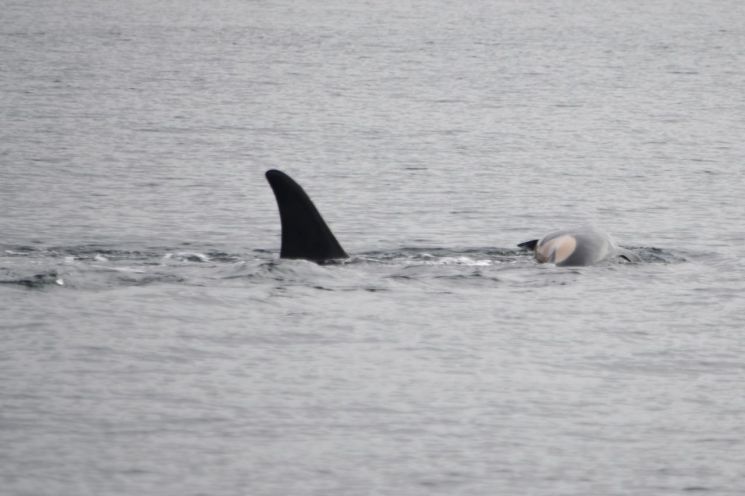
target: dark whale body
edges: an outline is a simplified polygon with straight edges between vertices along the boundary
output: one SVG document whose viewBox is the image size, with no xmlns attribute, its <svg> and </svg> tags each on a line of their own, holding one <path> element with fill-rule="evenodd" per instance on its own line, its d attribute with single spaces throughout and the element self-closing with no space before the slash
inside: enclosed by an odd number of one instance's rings
<svg viewBox="0 0 745 496">
<path fill-rule="evenodd" d="M 347 254 L 341 246 L 309 197 L 302 187 L 286 174 L 278 170 L 268 170 L 266 177 L 274 193 L 279 209 L 282 231 L 280 257 L 290 259 L 303 259 L 321 263 L 336 259 L 348 258 Z M 618 247 L 608 235 L 592 227 L 585 227 L 572 230 L 555 231 L 541 238 L 519 243 L 519 247 L 533 251 L 537 261 L 543 263 L 553 263 L 559 266 L 578 266 L 591 265 L 607 260 L 618 257 L 631 261 L 638 261 L 638 257 L 627 250 Z"/>
</svg>

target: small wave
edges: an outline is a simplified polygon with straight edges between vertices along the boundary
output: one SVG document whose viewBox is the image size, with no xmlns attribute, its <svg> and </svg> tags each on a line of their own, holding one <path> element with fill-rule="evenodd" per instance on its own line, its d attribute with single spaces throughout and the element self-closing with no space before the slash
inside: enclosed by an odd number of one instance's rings
<svg viewBox="0 0 745 496">
<path fill-rule="evenodd" d="M 683 263 L 689 260 L 686 257 L 679 253 L 654 247 L 626 247 L 629 250 L 640 258 L 642 263 L 665 263 L 669 264 L 678 263 Z"/>
<path fill-rule="evenodd" d="M 81 245 L 83 246 L 63 247 L 53 247 L 48 250 L 48 254 L 52 256 L 70 256 L 80 260 L 110 261 L 129 260 L 146 260 L 157 256 L 157 251 L 141 250 L 130 250 L 111 248 L 95 245 Z"/>
<path fill-rule="evenodd" d="M 51 285 L 64 286 L 64 280 L 58 275 L 56 271 L 52 271 L 47 273 L 36 274 L 29 277 L 23 277 L 11 279 L 0 280 L 0 284 L 13 285 L 21 286 L 32 289 L 33 288 L 40 288 Z"/>
<path fill-rule="evenodd" d="M 148 271 L 144 268 L 141 268 L 125 266 L 121 267 L 115 266 L 107 266 L 94 264 L 90 264 L 89 267 L 98 271 L 103 272 L 116 272 L 133 273 L 137 274 L 141 273 L 145 273 Z"/>
<path fill-rule="evenodd" d="M 186 281 L 186 279 L 174 274 L 148 274 L 141 277 L 135 277 L 127 275 L 122 275 L 117 278 L 118 283 L 123 286 L 142 286 L 161 283 L 172 283 L 170 284 L 182 283 Z"/>
<path fill-rule="evenodd" d="M 206 255 L 201 253 L 195 252 L 178 252 L 176 253 L 166 253 L 163 258 L 166 260 L 173 260 L 187 262 L 207 262 L 211 259 Z"/>
<path fill-rule="evenodd" d="M 480 248 L 454 249 L 432 247 L 432 248 L 406 247 L 395 251 L 368 252 L 353 258 L 349 262 L 395 264 L 404 263 L 422 265 L 453 265 L 476 266 L 488 266 L 511 262 L 524 253 L 515 249 L 489 248 Z"/>
<path fill-rule="evenodd" d="M 11 246 L 3 248 L 3 253 L 8 256 L 28 256 L 33 253 L 37 251 L 34 247 L 26 246 Z"/>
<path fill-rule="evenodd" d="M 477 271 L 461 274 L 452 274 L 438 275 L 434 276 L 434 279 L 457 282 L 465 281 L 470 283 L 476 280 L 483 282 L 487 281 L 492 282 L 502 282 L 499 278 L 493 275 L 485 275 L 484 273 Z"/>
<path fill-rule="evenodd" d="M 79 261 L 110 262 L 133 261 L 156 262 L 164 259 L 191 262 L 203 262 L 212 261 L 220 263 L 230 263 L 238 261 L 246 257 L 241 255 L 218 250 L 192 251 L 179 250 L 172 247 L 151 247 L 140 249 L 127 249 L 95 244 L 83 244 L 85 245 L 65 246 L 37 247 L 18 245 L 10 245 L 0 246 L 0 255 L 8 257 L 61 258 L 68 262 Z M 262 253 L 262 250 L 253 250 L 258 253 Z"/>
<path fill-rule="evenodd" d="M 233 263 L 241 261 L 242 259 L 240 255 L 219 251 L 210 251 L 205 254 L 209 259 L 215 262 L 224 263 Z"/>
</svg>

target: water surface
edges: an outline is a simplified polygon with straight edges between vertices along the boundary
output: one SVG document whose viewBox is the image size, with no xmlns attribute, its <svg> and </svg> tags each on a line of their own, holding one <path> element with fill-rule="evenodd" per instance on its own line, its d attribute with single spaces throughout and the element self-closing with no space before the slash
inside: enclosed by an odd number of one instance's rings
<svg viewBox="0 0 745 496">
<path fill-rule="evenodd" d="M 0 233 L 0 482 L 6 494 L 393 494 L 674 495 L 687 493 L 742 494 L 745 487 L 744 255 L 743 243 L 745 106 L 738 97 L 745 83 L 745 10 L 739 2 L 470 2 L 466 5 L 437 2 L 167 2 L 27 2 L 0 0 Z M 269 168 L 283 168 L 306 188 L 352 259 L 331 266 L 278 259 L 280 218 L 263 173 Z M 588 223 L 602 227 L 643 260 L 570 269 L 537 264 L 515 245 L 557 229 Z"/>
</svg>

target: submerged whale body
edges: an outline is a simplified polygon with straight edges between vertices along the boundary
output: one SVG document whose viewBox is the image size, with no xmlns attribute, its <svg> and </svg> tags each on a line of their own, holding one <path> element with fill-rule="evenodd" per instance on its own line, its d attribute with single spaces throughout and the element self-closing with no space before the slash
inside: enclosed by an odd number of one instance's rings
<svg viewBox="0 0 745 496">
<path fill-rule="evenodd" d="M 278 170 L 268 170 L 265 175 L 274 193 L 279 209 L 282 231 L 280 257 L 290 259 L 303 259 L 321 263 L 331 260 L 348 258 L 347 254 L 341 246 L 309 197 L 302 187 L 286 174 Z M 559 266 L 576 266 L 591 265 L 618 257 L 631 261 L 638 261 L 638 257 L 627 250 L 618 247 L 608 235 L 592 227 L 552 232 L 542 238 L 519 243 L 519 247 L 533 251 L 537 261 L 541 263 L 553 263 Z"/>
</svg>

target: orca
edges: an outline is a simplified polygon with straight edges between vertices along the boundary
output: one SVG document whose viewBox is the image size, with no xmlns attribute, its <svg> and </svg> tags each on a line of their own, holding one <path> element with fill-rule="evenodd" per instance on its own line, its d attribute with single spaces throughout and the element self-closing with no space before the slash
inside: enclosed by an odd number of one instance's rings
<svg viewBox="0 0 745 496">
<path fill-rule="evenodd" d="M 280 258 L 291 259 L 303 259 L 319 263 L 348 258 L 346 253 L 303 188 L 288 175 L 276 169 L 266 171 L 265 175 L 274 193 L 279 210 L 281 225 L 281 243 Z M 520 243 L 518 247 L 533 251 L 536 260 L 541 263 L 552 263 L 558 266 L 576 266 L 591 265 L 617 257 L 634 262 L 639 261 L 639 257 L 632 253 L 617 246 L 608 234 L 591 227 L 569 230 L 555 231 L 541 238 Z"/>
<path fill-rule="evenodd" d="M 547 234 L 540 239 L 534 239 L 518 244 L 518 247 L 533 251 L 536 260 L 540 263 L 552 263 L 558 266 L 582 266 L 593 265 L 608 260 L 619 258 L 631 262 L 636 262 L 640 261 L 639 257 L 628 250 L 618 247 L 612 238 L 606 233 L 592 226 L 585 226 L 579 228 L 555 231 Z"/>
</svg>

